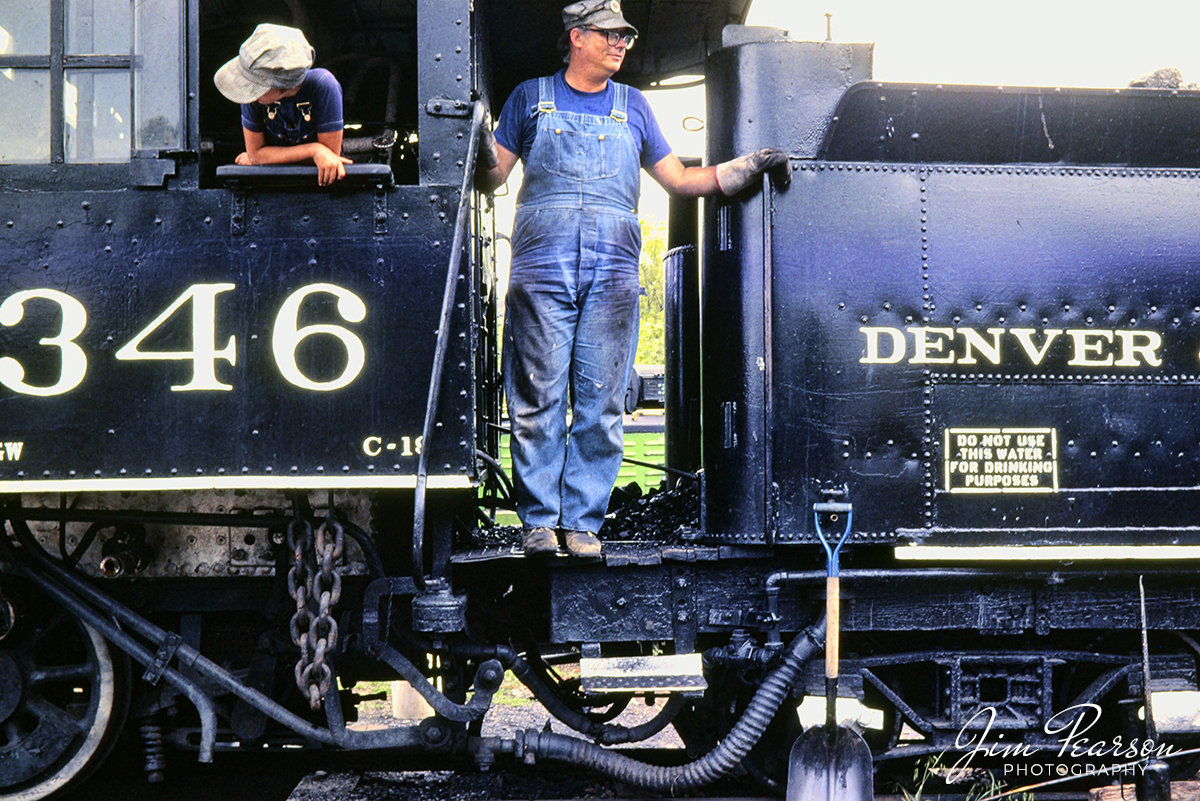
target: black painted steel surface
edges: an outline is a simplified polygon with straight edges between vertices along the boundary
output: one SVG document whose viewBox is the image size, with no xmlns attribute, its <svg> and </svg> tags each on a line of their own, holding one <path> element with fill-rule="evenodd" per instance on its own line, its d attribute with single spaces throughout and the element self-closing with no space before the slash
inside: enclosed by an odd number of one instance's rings
<svg viewBox="0 0 1200 801">
<path fill-rule="evenodd" d="M 458 188 L 428 186 L 367 189 L 333 194 L 262 189 L 24 194 L 8 212 L 0 239 L 8 266 L 0 349 L 4 356 L 4 459 L 0 463 L 0 483 L 6 490 L 210 486 L 412 486 Z M 469 337 L 473 280 L 464 260 L 431 475 L 445 484 L 466 485 L 474 476 L 474 361 Z"/>
<path fill-rule="evenodd" d="M 847 93 L 823 153 L 892 158 L 893 150 L 866 144 L 904 132 L 921 145 L 895 151 L 899 162 L 799 160 L 791 187 L 718 203 L 711 217 L 704 286 L 706 535 L 715 540 L 768 543 L 807 540 L 813 531 L 811 509 L 823 488 L 847 488 L 863 530 L 857 539 L 955 544 L 1168 544 L 1195 541 L 1200 488 L 1200 450 L 1192 397 L 1200 372 L 1200 232 L 1193 222 L 1200 186 L 1191 169 L 1010 164 L 994 166 L 1000 152 L 1018 159 L 1030 146 L 996 145 L 1015 120 L 1014 95 L 957 90 L 912 99 L 897 86 L 865 83 Z M 1159 165 L 1179 162 L 1195 97 L 1162 93 L 1109 94 L 1063 91 L 1054 109 L 1072 108 L 1081 121 L 1059 139 L 1077 157 Z M 778 86 L 812 57 L 805 44 L 745 44 L 729 77 L 715 71 L 717 102 L 727 90 L 779 99 Z M 793 118 L 827 113 L 797 92 L 786 112 L 733 116 L 713 141 L 802 148 Z M 1094 150 L 1101 121 L 1130 133 L 1123 148 Z M 1172 109 L 1159 117 L 1171 135 L 1138 136 L 1149 105 Z M 909 115 L 895 121 L 863 98 L 891 110 L 896 96 Z M 1019 94 L 1025 116 L 1038 94 Z M 950 155 L 962 163 L 914 163 Z M 1047 114 L 1052 135 L 1063 117 Z M 742 99 L 744 108 L 768 104 Z"/>
<path fill-rule="evenodd" d="M 821 148 L 821 158 L 833 161 L 868 162 L 978 164 L 1024 164 L 1192 168 L 1200 165 L 1200 92 L 1193 90 L 1119 89 L 1068 89 L 1045 87 L 993 87 L 863 82 L 845 92 Z"/>
</svg>

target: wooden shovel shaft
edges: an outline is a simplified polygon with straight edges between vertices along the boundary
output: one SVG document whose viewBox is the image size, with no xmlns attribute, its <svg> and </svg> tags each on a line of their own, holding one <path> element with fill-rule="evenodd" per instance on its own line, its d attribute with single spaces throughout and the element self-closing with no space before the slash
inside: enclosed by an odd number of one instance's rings
<svg viewBox="0 0 1200 801">
<path fill-rule="evenodd" d="M 839 598 L 840 592 L 839 577 L 830 575 L 827 579 L 827 611 L 825 676 L 826 692 L 826 722 L 827 730 L 832 738 L 837 723 L 836 708 L 838 677 L 839 633 L 840 626 L 839 613 L 840 607 Z"/>
<path fill-rule="evenodd" d="M 830 575 L 827 579 L 827 610 L 825 678 L 838 679 L 838 666 L 840 618 L 840 607 L 839 598 L 840 590 L 839 577 Z"/>
</svg>

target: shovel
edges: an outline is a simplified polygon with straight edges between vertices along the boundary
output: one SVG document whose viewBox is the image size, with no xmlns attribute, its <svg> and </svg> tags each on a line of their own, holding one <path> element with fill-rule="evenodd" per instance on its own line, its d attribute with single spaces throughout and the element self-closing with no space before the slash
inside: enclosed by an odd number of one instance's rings
<svg viewBox="0 0 1200 801">
<path fill-rule="evenodd" d="M 827 553 L 828 565 L 827 587 L 825 684 L 826 690 L 826 725 L 810 728 L 797 739 L 790 753 L 786 801 L 871 801 L 873 797 L 873 774 L 870 750 L 861 735 L 849 728 L 837 725 L 836 706 L 838 681 L 839 595 L 838 556 L 851 531 L 852 505 L 844 503 L 816 503 L 813 508 L 817 534 Z M 845 530 L 833 546 L 821 527 L 821 514 L 845 514 Z"/>
</svg>

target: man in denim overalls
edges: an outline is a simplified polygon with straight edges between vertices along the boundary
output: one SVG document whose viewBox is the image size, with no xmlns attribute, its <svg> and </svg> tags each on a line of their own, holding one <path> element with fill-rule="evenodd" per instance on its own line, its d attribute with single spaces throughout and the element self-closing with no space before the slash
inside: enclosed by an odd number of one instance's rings
<svg viewBox="0 0 1200 801">
<path fill-rule="evenodd" d="M 621 14 L 619 0 L 582 0 L 563 8 L 564 33 L 559 46 L 568 67 L 560 73 L 522 83 L 505 103 L 494 138 L 485 136 L 477 185 L 486 192 L 504 183 L 519 157 L 525 164 L 514 225 L 503 351 L 517 510 L 523 525 L 523 547 L 527 556 L 556 553 L 558 531 L 572 556 L 600 557 L 599 532 L 622 458 L 624 394 L 633 365 L 638 331 L 640 229 L 637 214 L 642 166 L 671 194 L 690 196 L 739 192 L 765 170 L 788 162 L 785 153 L 770 148 L 712 167 L 685 167 L 671 151 L 642 93 L 612 80 L 638 33 Z"/>
</svg>

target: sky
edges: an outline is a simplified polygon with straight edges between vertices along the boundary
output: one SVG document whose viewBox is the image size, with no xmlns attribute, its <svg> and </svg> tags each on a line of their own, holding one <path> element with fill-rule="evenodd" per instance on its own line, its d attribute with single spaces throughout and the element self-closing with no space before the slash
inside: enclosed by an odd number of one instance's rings
<svg viewBox="0 0 1200 801">
<path fill-rule="evenodd" d="M 827 11 L 835 42 L 874 42 L 874 78 L 887 81 L 1025 86 L 1120 87 L 1161 67 L 1180 68 L 1184 81 L 1200 81 L 1200 1 L 1161 0 L 1155 3 L 1116 2 L 1112 0 L 1010 0 L 982 3 L 977 0 L 752 0 L 746 24 L 784 28 L 791 38 L 818 41 L 826 39 Z M 683 125 L 694 129 L 705 108 L 703 88 L 647 93 L 665 135 L 678 155 L 704 155 L 704 132 L 688 131 Z M 642 216 L 654 220 L 666 219 L 666 195 L 644 174 Z"/>
<path fill-rule="evenodd" d="M 882 80 L 1009 85 L 1119 87 L 1160 67 L 1178 67 L 1187 81 L 1200 81 L 1200 51 L 1195 38 L 1200 25 L 1200 3 L 1164 0 L 1152 3 L 1071 0 L 1011 0 L 983 3 L 966 0 L 923 0 L 917 3 L 876 0 L 753 0 L 746 24 L 771 25 L 788 29 L 793 39 L 824 40 L 826 33 L 825 12 L 832 13 L 833 39 L 844 42 L 875 42 L 875 77 Z"/>
</svg>

